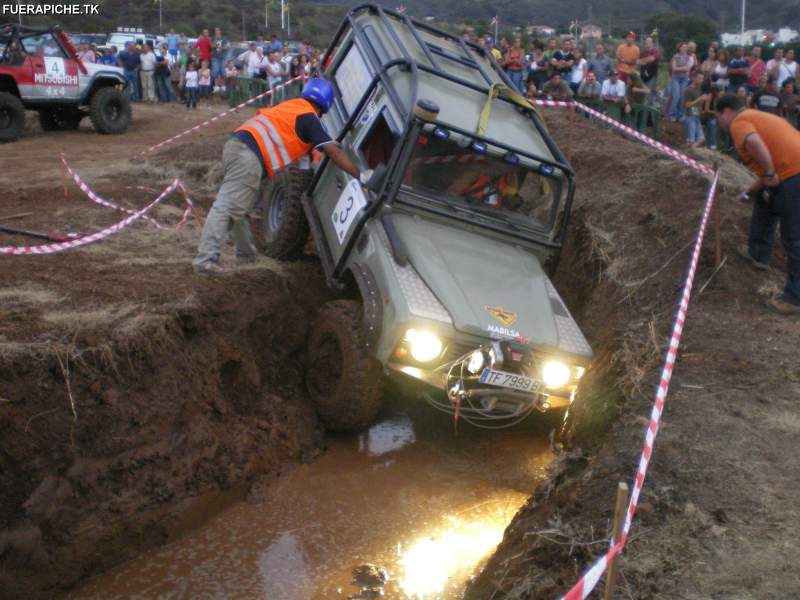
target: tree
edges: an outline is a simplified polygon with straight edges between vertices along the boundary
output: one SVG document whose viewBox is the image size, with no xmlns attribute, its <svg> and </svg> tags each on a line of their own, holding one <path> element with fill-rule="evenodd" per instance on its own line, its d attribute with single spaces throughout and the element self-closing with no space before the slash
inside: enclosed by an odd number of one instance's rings
<svg viewBox="0 0 800 600">
<path fill-rule="evenodd" d="M 646 21 L 645 30 L 649 32 L 657 29 L 659 42 L 668 57 L 675 50 L 680 42 L 693 40 L 697 43 L 699 48 L 705 48 L 713 41 L 718 39 L 719 35 L 717 24 L 702 17 L 685 15 L 673 12 L 664 12 L 652 16 Z"/>
</svg>

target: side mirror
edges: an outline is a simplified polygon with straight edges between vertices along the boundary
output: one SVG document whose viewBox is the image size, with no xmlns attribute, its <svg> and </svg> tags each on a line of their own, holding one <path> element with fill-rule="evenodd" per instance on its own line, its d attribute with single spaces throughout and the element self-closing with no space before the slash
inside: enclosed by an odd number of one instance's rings
<svg viewBox="0 0 800 600">
<path fill-rule="evenodd" d="M 374 193 L 378 193 L 382 187 L 386 178 L 388 170 L 385 164 L 381 163 L 375 167 L 372 175 L 365 186 L 368 190 Z"/>
</svg>

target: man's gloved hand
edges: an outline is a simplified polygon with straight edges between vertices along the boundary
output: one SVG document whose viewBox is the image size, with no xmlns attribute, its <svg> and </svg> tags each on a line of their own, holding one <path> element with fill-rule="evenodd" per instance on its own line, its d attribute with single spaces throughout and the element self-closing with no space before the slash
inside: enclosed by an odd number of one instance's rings
<svg viewBox="0 0 800 600">
<path fill-rule="evenodd" d="M 368 169 L 361 172 L 359 176 L 360 183 L 365 186 L 367 185 L 373 174 L 375 170 Z"/>
</svg>

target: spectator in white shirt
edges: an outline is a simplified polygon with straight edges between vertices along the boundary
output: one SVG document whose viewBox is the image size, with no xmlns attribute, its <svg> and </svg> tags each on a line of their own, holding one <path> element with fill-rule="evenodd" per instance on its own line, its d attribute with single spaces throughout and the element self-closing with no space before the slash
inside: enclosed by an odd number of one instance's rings
<svg viewBox="0 0 800 600">
<path fill-rule="evenodd" d="M 140 58 L 140 72 L 142 88 L 142 99 L 147 102 L 154 103 L 156 99 L 154 72 L 156 64 L 156 57 L 149 45 L 145 43 Z"/>
<path fill-rule="evenodd" d="M 607 80 L 602 83 L 601 96 L 603 101 L 615 104 L 624 104 L 626 97 L 626 88 L 625 83 L 620 80 L 616 71 L 611 71 Z"/>
<path fill-rule="evenodd" d="M 574 59 L 574 63 L 570 72 L 569 83 L 573 93 L 577 93 L 578 90 L 586 75 L 588 68 L 588 62 L 583 56 L 582 50 L 579 48 L 575 48 L 572 52 Z"/>
<path fill-rule="evenodd" d="M 786 49 L 784 61 L 778 66 L 778 81 L 779 79 L 778 87 L 782 88 L 786 80 L 791 79 L 796 79 L 798 71 L 798 63 L 794 61 L 794 49 Z"/>
<path fill-rule="evenodd" d="M 283 69 L 281 64 L 278 59 L 279 53 L 277 52 L 271 52 L 267 63 L 266 64 L 266 69 L 267 81 L 270 88 L 273 89 L 280 85 L 283 80 Z M 272 104 L 279 102 L 281 98 L 275 99 L 279 94 L 280 90 L 279 90 L 272 93 Z"/>
<path fill-rule="evenodd" d="M 266 67 L 267 61 L 263 54 L 263 51 L 260 47 L 256 46 L 245 53 L 247 60 L 247 72 L 249 77 L 254 78 L 259 76 L 262 70 Z"/>
</svg>

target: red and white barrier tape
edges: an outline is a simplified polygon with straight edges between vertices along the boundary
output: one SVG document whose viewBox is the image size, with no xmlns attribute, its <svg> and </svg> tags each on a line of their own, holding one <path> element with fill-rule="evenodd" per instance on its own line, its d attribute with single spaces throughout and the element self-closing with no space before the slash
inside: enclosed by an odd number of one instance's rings
<svg viewBox="0 0 800 600">
<path fill-rule="evenodd" d="M 117 210 L 129 214 L 134 214 L 137 211 L 116 205 L 104 199 L 91 190 L 87 184 L 83 182 L 79 175 L 70 167 L 62 152 L 61 160 L 66 171 L 73 180 L 77 186 L 92 202 L 110 209 Z M 144 218 L 158 228 L 162 228 L 160 224 L 152 218 L 145 216 Z"/>
<path fill-rule="evenodd" d="M 652 147 L 683 163 L 701 173 L 710 176 L 714 175 L 713 169 L 663 143 L 651 138 L 632 128 L 627 126 L 608 116 L 583 104 L 577 102 L 573 102 L 542 100 L 534 100 L 533 103 L 540 106 L 574 108 L 585 112 L 601 120 Z"/>
<path fill-rule="evenodd" d="M 122 221 L 95 233 L 79 238 L 63 242 L 33 246 L 12 246 L 0 247 L 0 254 L 15 255 L 43 255 L 55 253 L 97 242 L 121 231 L 144 216 L 167 196 L 179 187 L 180 183 L 176 178 L 156 199 L 144 208 L 134 213 Z"/>
<path fill-rule="evenodd" d="M 267 96 L 271 95 L 277 91 L 295 82 L 304 80 L 306 76 L 299 76 L 275 87 L 231 108 L 226 110 L 207 120 L 176 135 L 150 147 L 135 155 L 133 158 L 139 158 L 153 151 L 171 143 L 196 131 L 215 122 L 220 119 L 234 112 Z"/>
<path fill-rule="evenodd" d="M 65 168 L 75 183 L 91 201 L 107 208 L 124 212 L 131 215 L 127 218 L 98 232 L 68 241 L 34 246 L 14 246 L 0 247 L 0 254 L 15 255 L 40 255 L 56 253 L 99 241 L 117 233 L 139 219 L 145 219 L 151 222 L 159 228 L 164 228 L 152 218 L 147 216 L 148 212 L 158 204 L 168 195 L 176 190 L 180 191 L 187 206 L 174 230 L 180 229 L 185 223 L 191 213 L 195 211 L 195 206 L 191 199 L 185 186 L 176 178 L 156 199 L 145 208 L 137 211 L 118 206 L 103 199 L 90 188 L 70 166 L 62 155 L 61 159 Z"/>
<path fill-rule="evenodd" d="M 643 486 L 667 396 L 685 322 L 697 267 L 705 234 L 715 197 L 720 171 L 716 171 L 710 186 L 681 297 L 653 406 L 633 487 L 620 540 L 586 572 L 580 580 L 563 596 L 561 600 L 582 600 L 587 598 L 607 568 L 609 561 L 621 553 L 625 545 Z"/>
</svg>

